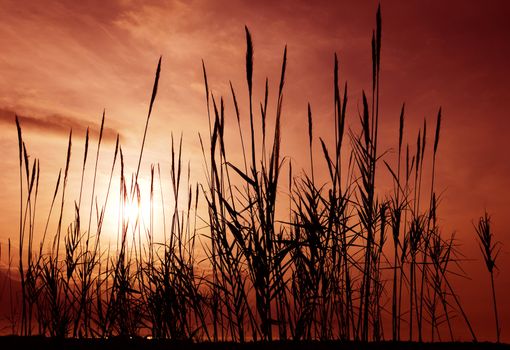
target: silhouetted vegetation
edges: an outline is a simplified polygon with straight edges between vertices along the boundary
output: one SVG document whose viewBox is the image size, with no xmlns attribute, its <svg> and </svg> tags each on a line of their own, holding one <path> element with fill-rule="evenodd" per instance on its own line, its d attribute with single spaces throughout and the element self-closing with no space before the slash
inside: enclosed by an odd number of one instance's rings
<svg viewBox="0 0 510 350">
<path fill-rule="evenodd" d="M 239 106 L 236 89 L 230 83 L 231 95 L 224 98 L 211 94 L 205 63 L 203 67 L 209 134 L 200 136 L 207 181 L 194 185 L 182 158 L 182 139 L 171 141 L 170 165 L 171 198 L 161 199 L 172 204 L 172 212 L 163 212 L 164 241 L 154 240 L 154 194 L 166 179 L 157 164 L 150 167 L 150 218 L 147 226 L 124 211 L 129 202 L 140 207 L 139 177 L 147 131 L 156 96 L 161 67 L 159 60 L 136 171 L 131 177 L 126 172 L 122 147 L 117 137 L 106 193 L 101 202 L 95 190 L 100 153 L 105 116 L 103 112 L 96 153 L 89 208 L 82 208 L 83 182 L 90 144 L 87 130 L 82 167 L 80 194 L 74 205 L 74 219 L 64 225 L 64 206 L 69 204 L 66 191 L 72 153 L 72 135 L 70 131 L 65 168 L 58 175 L 39 249 L 34 246 L 36 210 L 39 186 L 39 159 L 30 160 L 18 119 L 20 194 L 19 241 L 20 308 L 13 330 L 20 335 L 100 338 L 149 336 L 156 339 L 220 342 L 319 340 L 363 341 L 455 341 L 452 319 L 460 315 L 475 342 L 477 338 L 450 280 L 456 264 L 460 263 L 455 237 L 442 232 L 437 220 L 438 196 L 434 187 L 442 118 L 439 108 L 432 141 L 425 121 L 412 145 L 405 143 L 405 109 L 402 105 L 394 159 L 378 146 L 379 128 L 384 119 L 379 110 L 382 24 L 379 9 L 372 38 L 372 85 L 368 93 L 362 92 L 358 131 L 347 126 L 347 83 L 341 81 L 337 56 L 333 60 L 334 118 L 332 145 L 314 132 L 313 106 L 308 105 L 309 169 L 296 176 L 291 163 L 281 154 L 283 106 L 288 48 L 284 49 L 274 117 L 268 115 L 269 87 L 267 78 L 260 108 L 253 100 L 254 49 L 251 34 L 246 27 L 246 75 L 249 105 L 244 109 Z M 225 103 L 233 103 L 243 158 L 236 164 L 225 142 L 226 117 Z M 495 306 L 494 271 L 496 255 L 487 215 L 476 227 L 491 279 Z M 105 215 L 118 215 L 118 244 L 114 247 L 101 245 Z M 391 175 L 392 192 L 380 193 L 376 179 L 381 170 Z M 105 213 L 110 197 L 119 199 L 119 213 Z M 117 175 L 120 180 L 117 198 L 111 184 Z M 317 180 L 318 168 L 328 177 L 324 183 Z M 242 118 L 249 118 L 250 130 L 242 130 Z M 49 226 L 51 216 L 59 216 L 56 229 Z M 199 207 L 205 207 L 208 218 L 198 218 Z M 206 251 L 207 260 L 198 259 L 198 250 Z M 282 189 L 282 177 L 288 179 L 286 191 Z M 202 219 L 208 224 L 204 229 L 196 222 Z M 500 329 L 495 308 L 498 342 Z M 254 130 L 260 117 L 261 130 Z"/>
<path fill-rule="evenodd" d="M 496 264 L 496 259 L 500 251 L 499 242 L 494 242 L 494 235 L 491 229 L 491 220 L 489 215 L 486 212 L 485 215 L 479 218 L 478 224 L 475 228 L 478 238 L 480 247 L 487 269 L 490 274 L 493 303 L 495 319 L 497 343 L 500 343 L 500 328 L 497 309 L 495 285 L 494 284 L 494 269 L 497 269 Z"/>
</svg>

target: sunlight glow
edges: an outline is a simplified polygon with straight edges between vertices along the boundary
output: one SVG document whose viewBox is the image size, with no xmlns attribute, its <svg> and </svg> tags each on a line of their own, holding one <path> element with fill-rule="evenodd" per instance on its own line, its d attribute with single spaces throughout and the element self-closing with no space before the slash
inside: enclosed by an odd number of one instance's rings
<svg viewBox="0 0 510 350">
<path fill-rule="evenodd" d="M 125 225 L 129 225 L 129 230 L 139 227 L 143 229 L 147 229 L 150 224 L 151 208 L 151 204 L 149 198 L 142 197 L 138 202 L 138 198 L 126 198 L 126 200 L 122 200 L 121 208 L 119 208 L 119 219 L 123 221 Z M 156 213 L 154 216 L 158 216 Z"/>
<path fill-rule="evenodd" d="M 123 211 L 121 215 L 125 223 L 129 222 L 131 226 L 132 225 L 135 225 L 138 219 L 139 221 L 143 219 L 145 214 L 144 211 L 144 206 L 142 206 L 140 202 L 139 204 L 136 199 L 134 201 L 129 199 L 127 199 L 123 204 Z"/>
</svg>

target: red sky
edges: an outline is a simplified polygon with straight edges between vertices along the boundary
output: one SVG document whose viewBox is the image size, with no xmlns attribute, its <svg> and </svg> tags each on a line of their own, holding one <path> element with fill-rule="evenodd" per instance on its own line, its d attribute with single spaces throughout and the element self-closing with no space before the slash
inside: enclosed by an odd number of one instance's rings
<svg viewBox="0 0 510 350">
<path fill-rule="evenodd" d="M 48 201 L 59 169 L 64 165 L 68 129 L 72 127 L 76 138 L 75 169 L 79 169 L 85 127 L 89 125 L 97 130 L 102 110 L 106 109 L 107 142 L 103 162 L 107 165 L 112 152 L 115 133 L 119 132 L 131 166 L 135 166 L 157 59 L 162 55 L 163 63 L 159 92 L 149 130 L 145 165 L 146 175 L 149 162 L 168 161 L 169 135 L 183 133 L 185 154 L 195 174 L 203 171 L 197 132 L 207 133 L 207 121 L 201 65 L 202 58 L 207 65 L 210 85 L 216 95 L 226 94 L 229 79 L 239 91 L 245 91 L 244 54 L 244 24 L 251 29 L 255 47 L 255 90 L 261 92 L 265 77 L 269 75 L 271 92 L 276 90 L 283 46 L 288 44 L 288 70 L 283 119 L 283 152 L 299 165 L 305 148 L 302 141 L 306 135 L 306 103 L 311 102 L 314 111 L 316 132 L 328 139 L 332 120 L 332 65 L 334 51 L 339 54 L 341 78 L 349 83 L 348 123 L 356 128 L 362 88 L 370 89 L 370 40 L 377 5 L 375 1 L 146 1 L 117 0 L 107 1 L 30 1 L 0 0 L 0 150 L 0 189 L 0 239 L 3 243 L 17 231 L 18 184 L 16 132 L 13 121 L 14 112 L 21 115 L 30 155 L 41 159 L 42 175 L 42 206 Z M 510 239 L 507 232 L 510 225 L 510 114 L 509 64 L 510 50 L 510 4 L 506 1 L 384 1 L 382 5 L 383 30 L 381 88 L 381 143 L 384 150 L 396 146 L 400 105 L 405 101 L 407 141 L 414 144 L 418 129 L 426 117 L 431 131 L 439 106 L 443 107 L 443 124 L 438 163 L 438 188 L 442 195 L 440 218 L 444 232 L 456 232 L 466 258 L 465 268 L 472 280 L 457 281 L 460 294 L 481 338 L 493 338 L 493 330 L 488 277 L 484 272 L 471 223 L 487 209 L 492 215 L 496 237 L 503 243 L 496 282 L 503 329 L 503 340 L 510 341 L 510 302 L 502 296 L 510 294 Z M 227 111 L 232 118 L 232 107 L 229 103 Z"/>
</svg>

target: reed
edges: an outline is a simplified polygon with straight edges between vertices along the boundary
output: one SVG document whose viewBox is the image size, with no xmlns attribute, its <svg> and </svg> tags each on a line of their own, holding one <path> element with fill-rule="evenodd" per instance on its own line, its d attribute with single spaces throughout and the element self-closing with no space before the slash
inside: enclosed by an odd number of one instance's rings
<svg viewBox="0 0 510 350">
<path fill-rule="evenodd" d="M 408 145 L 404 103 L 400 111 L 396 160 L 379 147 L 379 126 L 386 121 L 380 110 L 382 15 L 378 7 L 372 39 L 372 85 L 368 93 L 362 92 L 358 127 L 348 124 L 348 84 L 341 81 L 338 55 L 332 57 L 333 106 L 332 135 L 319 135 L 314 128 L 315 115 L 310 103 L 304 112 L 308 128 L 308 157 L 306 169 L 298 169 L 282 154 L 284 106 L 288 48 L 284 47 L 277 89 L 270 89 L 270 79 L 265 77 L 258 109 L 256 99 L 254 40 L 247 26 L 245 64 L 248 107 L 239 104 L 239 93 L 229 81 L 229 100 L 213 95 L 204 60 L 202 64 L 209 138 L 198 135 L 205 166 L 205 181 L 193 183 L 190 163 L 186 164 L 182 137 L 169 136 L 169 173 L 158 163 L 145 170 L 142 163 L 149 124 L 155 104 L 163 59 L 158 61 L 135 172 L 130 173 L 118 135 L 104 193 L 99 193 L 99 158 L 104 159 L 102 146 L 106 112 L 102 114 L 90 193 L 83 191 L 91 138 L 86 130 L 78 200 L 69 199 L 66 190 L 71 172 L 72 130 L 69 135 L 65 166 L 58 175 L 38 252 L 33 249 L 38 196 L 40 167 L 38 159 L 30 162 L 20 123 L 16 117 L 19 152 L 20 200 L 18 268 L 21 288 L 19 319 L 13 321 L 13 328 L 21 335 L 37 334 L 64 337 L 148 336 L 167 339 L 202 341 L 296 340 L 401 341 L 407 329 L 411 341 L 441 338 L 445 332 L 453 339 L 453 319 L 459 312 L 475 341 L 476 335 L 449 278 L 461 261 L 453 236 L 444 236 L 438 224 L 438 198 L 435 187 L 436 165 L 441 124 L 441 108 L 438 113 L 433 147 L 427 147 L 427 122 L 418 131 L 416 143 Z M 493 272 L 498 251 L 487 214 L 476 227 L 486 265 L 490 273 L 498 342 L 500 335 Z M 382 194 L 377 181 L 381 170 L 387 170 L 392 180 L 392 190 Z M 231 130 L 238 133 L 238 158 L 226 140 Z M 115 244 L 105 245 L 104 230 L 118 231 Z M 106 216 L 117 217 L 116 227 L 104 227 Z M 55 206 L 60 205 L 56 227 L 50 224 Z M 89 211 L 82 211 L 82 196 L 90 197 Z M 73 217 L 64 217 L 64 209 L 72 205 Z M 115 200 L 118 208 L 110 213 L 108 203 Z M 288 188 L 283 189 L 282 174 L 288 175 Z M 143 188 L 141 177 L 149 179 L 150 189 Z M 147 204 L 150 213 L 146 218 L 140 209 Z M 424 189 L 429 173 L 431 188 Z M 248 134 L 241 126 L 249 123 Z M 118 178 L 119 188 L 111 186 Z"/>
<path fill-rule="evenodd" d="M 500 251 L 500 242 L 494 242 L 494 235 L 491 229 L 491 219 L 487 212 L 483 216 L 479 218 L 477 226 L 474 227 L 477 235 L 479 246 L 482 253 L 485 264 L 490 275 L 492 294 L 496 331 L 496 337 L 498 344 L 500 341 L 500 332 L 501 332 L 497 310 L 496 293 L 494 281 L 494 270 L 497 269 L 496 260 Z"/>
</svg>

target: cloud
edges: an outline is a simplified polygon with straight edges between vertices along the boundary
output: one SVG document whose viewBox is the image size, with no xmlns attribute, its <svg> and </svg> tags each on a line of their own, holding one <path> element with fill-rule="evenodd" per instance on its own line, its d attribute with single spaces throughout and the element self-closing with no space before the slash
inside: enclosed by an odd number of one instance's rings
<svg viewBox="0 0 510 350">
<path fill-rule="evenodd" d="M 16 114 L 22 128 L 23 129 L 28 128 L 26 129 L 36 130 L 45 133 L 61 136 L 67 136 L 72 128 L 74 135 L 85 135 L 86 130 L 88 127 L 91 136 L 99 134 L 100 124 L 86 122 L 77 118 L 54 114 L 38 117 L 17 114 L 13 111 L 4 108 L 0 108 L 0 123 L 14 125 Z M 115 142 L 118 132 L 114 129 L 108 127 L 104 127 L 103 132 L 103 140 L 107 142 Z"/>
</svg>

